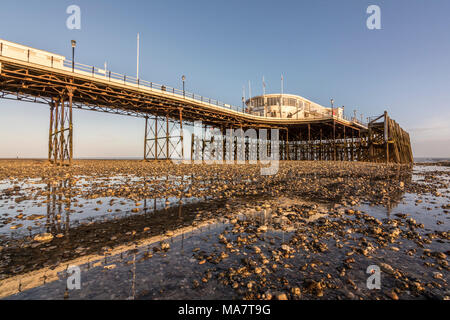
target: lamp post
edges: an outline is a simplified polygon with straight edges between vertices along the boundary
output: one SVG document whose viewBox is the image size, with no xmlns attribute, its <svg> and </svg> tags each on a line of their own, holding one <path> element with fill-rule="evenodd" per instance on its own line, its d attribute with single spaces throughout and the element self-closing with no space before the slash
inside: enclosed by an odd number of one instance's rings
<svg viewBox="0 0 450 320">
<path fill-rule="evenodd" d="M 334 99 L 329 100 L 331 101 L 332 115 L 333 117 L 334 115 L 334 105 L 333 107 L 334 103 Z"/>
<path fill-rule="evenodd" d="M 185 79 L 186 79 L 185 75 L 182 76 L 183 88 L 183 97 L 185 97 Z"/>
<path fill-rule="evenodd" d="M 74 72 L 74 56 L 75 52 L 76 42 L 75 40 L 71 40 L 72 52 L 72 72 Z"/>
</svg>

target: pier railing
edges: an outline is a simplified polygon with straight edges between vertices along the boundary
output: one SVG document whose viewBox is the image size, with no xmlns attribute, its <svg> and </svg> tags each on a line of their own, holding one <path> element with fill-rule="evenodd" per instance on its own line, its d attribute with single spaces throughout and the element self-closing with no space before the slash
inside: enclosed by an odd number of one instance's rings
<svg viewBox="0 0 450 320">
<path fill-rule="evenodd" d="M 4 45 L 0 40 L 0 56 L 5 56 L 35 64 L 62 70 L 93 77 L 93 78 L 106 80 L 112 82 L 144 89 L 153 90 L 170 94 L 179 98 L 203 103 L 245 114 L 249 114 L 243 106 L 236 106 L 225 103 L 219 100 L 210 98 L 184 90 L 145 80 L 135 77 L 129 76 L 93 66 L 87 65 L 77 62 L 74 63 L 70 60 L 66 60 L 64 56 L 56 55 L 43 51 L 31 48 L 19 50 L 9 50 L 15 46 L 10 43 Z M 365 123 L 354 118 L 351 119 L 345 116 L 341 116 L 310 113 L 308 119 L 340 119 L 366 126 Z M 261 117 L 284 119 L 279 117 L 258 116 Z"/>
<path fill-rule="evenodd" d="M 85 75 L 89 75 L 95 78 L 121 83 L 125 85 L 130 85 L 145 89 L 156 90 L 175 95 L 184 98 L 210 104 L 231 110 L 234 110 L 238 112 L 245 113 L 242 107 L 239 107 L 227 104 L 219 100 L 210 98 L 184 90 L 149 81 L 135 77 L 117 73 L 112 71 L 90 66 L 75 62 L 73 66 L 73 71 L 76 73 L 80 73 Z M 64 60 L 63 67 L 67 70 L 72 71 L 72 60 Z"/>
<path fill-rule="evenodd" d="M 74 72 L 89 75 L 95 78 L 105 79 L 109 81 L 118 82 L 126 85 L 130 85 L 142 88 L 161 91 L 182 98 L 190 100 L 194 100 L 203 103 L 207 103 L 219 107 L 231 110 L 245 114 L 248 114 L 243 107 L 234 106 L 223 102 L 219 100 L 210 98 L 184 90 L 145 80 L 135 77 L 117 73 L 112 71 L 78 63 L 76 62 L 73 69 Z M 310 113 L 308 119 L 324 119 L 328 118 L 341 119 L 359 124 L 366 127 L 368 124 L 354 117 L 347 117 L 346 115 L 338 116 L 329 116 L 322 114 Z M 64 60 L 63 65 L 65 69 L 69 69 L 72 71 L 72 60 Z"/>
</svg>

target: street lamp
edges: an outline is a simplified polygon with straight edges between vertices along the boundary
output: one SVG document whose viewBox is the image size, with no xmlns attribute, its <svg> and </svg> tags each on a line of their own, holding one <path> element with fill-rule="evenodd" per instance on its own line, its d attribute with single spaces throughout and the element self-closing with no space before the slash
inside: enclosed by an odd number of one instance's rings
<svg viewBox="0 0 450 320">
<path fill-rule="evenodd" d="M 72 72 L 74 72 L 74 56 L 75 52 L 76 42 L 75 40 L 71 40 L 72 52 Z"/>
<path fill-rule="evenodd" d="M 183 89 L 183 97 L 185 97 L 185 79 L 186 79 L 185 75 L 182 75 Z"/>
</svg>

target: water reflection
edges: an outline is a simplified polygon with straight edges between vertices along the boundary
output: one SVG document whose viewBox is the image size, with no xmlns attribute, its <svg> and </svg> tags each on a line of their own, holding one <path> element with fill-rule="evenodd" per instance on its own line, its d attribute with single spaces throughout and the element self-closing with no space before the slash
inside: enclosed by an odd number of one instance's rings
<svg viewBox="0 0 450 320">
<path fill-rule="evenodd" d="M 70 217 L 72 198 L 72 178 L 67 178 L 69 179 L 62 180 L 56 183 L 47 183 L 47 207 L 46 232 L 54 234 L 68 234 L 70 227 Z"/>
<path fill-rule="evenodd" d="M 170 230 L 174 230 L 184 226 L 189 226 L 201 219 L 197 214 L 198 210 L 206 208 L 212 209 L 215 205 L 208 202 L 200 202 L 195 198 L 173 197 L 143 199 L 143 209 L 136 213 L 130 212 L 130 210 L 116 214 L 112 213 L 108 214 L 95 213 L 87 217 L 83 217 L 74 210 L 79 204 L 76 196 L 73 191 L 73 179 L 66 179 L 56 183 L 49 183 L 46 187 L 46 207 L 45 226 L 41 227 L 38 221 L 38 227 L 34 227 L 33 232 L 27 235 L 16 232 L 9 239 L 0 240 L 0 245 L 4 246 L 2 253 L 3 257 L 11 256 L 15 259 L 3 259 L 0 271 L 0 279 L 13 275 L 17 272 L 23 272 L 47 266 L 56 265 L 79 256 L 104 251 L 121 244 L 163 234 Z M 45 232 L 50 233 L 55 237 L 50 243 L 41 243 L 31 242 L 33 234 Z M 18 270 L 15 266 L 21 266 Z"/>
</svg>

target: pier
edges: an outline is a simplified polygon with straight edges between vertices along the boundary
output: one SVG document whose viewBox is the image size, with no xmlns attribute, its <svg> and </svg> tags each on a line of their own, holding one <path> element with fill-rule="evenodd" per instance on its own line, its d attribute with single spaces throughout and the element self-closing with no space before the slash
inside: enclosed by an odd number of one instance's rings
<svg viewBox="0 0 450 320">
<path fill-rule="evenodd" d="M 381 162 L 409 164 L 413 162 L 412 152 L 409 134 L 390 118 L 387 112 L 365 123 L 355 118 L 350 119 L 333 114 L 329 116 L 315 115 L 303 119 L 259 116 L 247 113 L 244 109 L 193 93 L 68 60 L 63 56 L 16 44 L 0 39 L 0 98 L 44 104 L 49 105 L 49 130 L 48 159 L 55 164 L 71 164 L 73 157 L 73 125 L 72 112 L 73 108 L 131 116 L 143 118 L 143 129 L 145 133 L 143 144 L 143 160 L 191 159 L 202 158 L 204 151 L 212 141 L 205 140 L 199 141 L 184 136 L 183 127 L 191 127 L 197 121 L 201 121 L 203 129 L 216 129 L 223 133 L 223 141 L 228 130 L 278 129 L 279 136 L 277 140 L 280 160 L 316 160 Z M 223 143 L 224 158 L 233 156 L 226 153 L 232 150 L 236 159 L 237 144 L 244 145 L 245 160 L 250 152 L 251 137 L 243 136 L 241 142 L 237 139 Z M 190 150 L 185 150 L 184 139 L 191 139 Z M 256 148 L 260 147 L 262 138 L 258 135 L 256 139 Z"/>
</svg>

